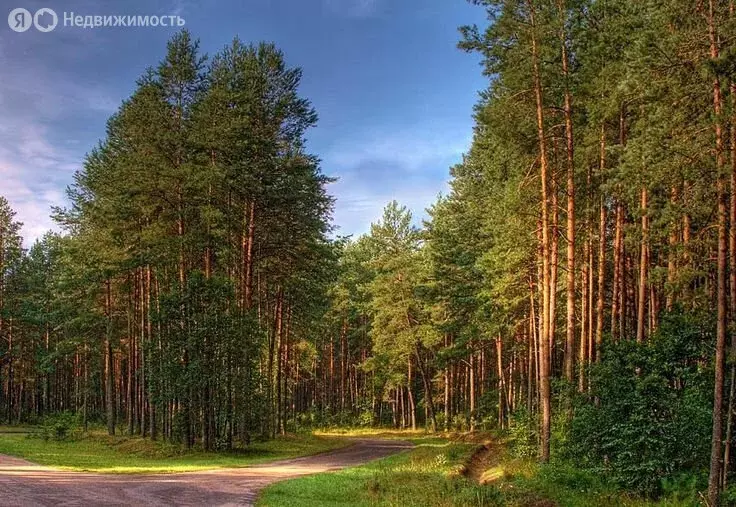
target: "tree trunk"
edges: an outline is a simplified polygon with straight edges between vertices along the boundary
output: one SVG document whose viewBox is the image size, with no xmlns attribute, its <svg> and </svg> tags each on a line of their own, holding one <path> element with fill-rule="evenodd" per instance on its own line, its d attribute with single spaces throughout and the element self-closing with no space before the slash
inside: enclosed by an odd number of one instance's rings
<svg viewBox="0 0 736 507">
<path fill-rule="evenodd" d="M 601 190 L 600 201 L 600 213 L 598 239 L 598 267 L 597 290 L 596 320 L 595 349 L 590 351 L 596 362 L 600 359 L 600 353 L 603 337 L 605 289 L 605 264 L 606 242 L 607 209 L 603 193 Z M 604 180 L 606 167 L 606 142 L 605 125 L 602 123 L 599 142 L 599 177 L 602 182 Z"/>
<path fill-rule="evenodd" d="M 721 122 L 722 104 L 720 81 L 716 74 L 713 84 L 713 98 L 715 122 L 715 150 L 717 177 L 718 232 L 717 279 L 717 327 L 715 357 L 715 379 L 713 404 L 711 454 L 708 490 L 708 499 L 711 506 L 719 506 L 720 498 L 722 443 L 722 420 L 725 347 L 727 328 L 727 305 L 726 282 L 727 256 L 727 212 L 725 182 L 722 172 L 724 164 L 723 157 L 723 135 Z M 709 0 L 708 25 L 711 59 L 715 61 L 719 58 L 714 16 L 714 0 Z"/>
<path fill-rule="evenodd" d="M 544 118 L 544 109 L 537 37 L 534 6 L 532 1 L 528 0 L 531 28 L 532 58 L 538 141 L 539 145 L 541 192 L 541 223 L 543 269 L 543 286 L 542 335 L 540 339 L 540 390 L 542 419 L 541 426 L 540 457 L 543 462 L 548 462 L 550 456 L 551 412 L 550 365 L 550 355 L 549 344 L 551 336 L 550 307 L 551 295 L 550 277 L 551 271 L 550 260 L 551 251 L 550 246 L 548 209 L 549 203 L 548 180 L 548 165 L 546 149 L 546 138 Z"/>
<path fill-rule="evenodd" d="M 444 414 L 445 422 L 444 420 L 445 431 L 449 431 L 452 415 L 452 381 L 451 377 L 452 369 L 450 363 L 448 362 L 445 367 L 444 372 Z M 451 344 L 451 339 L 448 333 L 445 336 L 445 347 L 449 347 Z"/>
<path fill-rule="evenodd" d="M 558 5 L 561 21 L 560 40 L 562 69 L 564 81 L 564 103 L 563 107 L 565 124 L 567 184 L 566 189 L 567 213 L 567 224 L 566 229 L 567 237 L 566 310 L 566 335 L 564 361 L 565 377 L 569 383 L 573 383 L 574 369 L 575 321 L 575 187 L 574 160 L 574 137 L 572 117 L 572 100 L 569 81 L 569 66 L 567 48 L 567 35 L 565 29 L 567 18 L 565 0 L 559 0 Z"/>
<path fill-rule="evenodd" d="M 641 226 L 642 230 L 639 272 L 639 286 L 637 310 L 637 342 L 643 342 L 645 335 L 646 298 L 647 290 L 648 254 L 648 191 L 646 186 L 642 186 L 641 195 Z"/>
<path fill-rule="evenodd" d="M 730 87 L 732 107 L 732 112 L 730 134 L 731 162 L 729 211 L 729 272 L 730 276 L 729 291 L 730 326 L 732 330 L 736 324 L 736 83 L 732 83 Z M 727 410 L 726 432 L 725 441 L 723 469 L 722 475 L 724 488 L 726 487 L 732 444 L 733 431 L 734 399 L 736 395 L 736 339 L 731 335 L 730 352 L 730 386 Z M 733 0 L 729 4 L 729 19 L 734 17 L 734 4 Z"/>
<path fill-rule="evenodd" d="M 105 373 L 105 393 L 106 409 L 107 429 L 109 435 L 114 435 L 116 422 L 114 377 L 112 347 L 111 343 L 112 337 L 112 311 L 111 288 L 111 283 L 108 277 L 105 283 L 105 305 L 106 327 L 104 343 Z"/>
<path fill-rule="evenodd" d="M 555 346 L 557 314 L 557 294 L 559 259 L 559 218 L 558 193 L 558 188 L 554 175 L 551 175 L 551 206 L 552 214 L 550 256 L 550 280 L 549 341 L 550 373 L 554 368 Z"/>
<path fill-rule="evenodd" d="M 468 369 L 468 386 L 469 402 L 470 422 L 469 426 L 471 432 L 475 430 L 476 402 L 475 358 L 474 351 L 472 347 L 472 342 L 471 340 L 470 349 L 470 353 Z"/>
<path fill-rule="evenodd" d="M 425 406 L 427 407 L 431 425 L 432 432 L 437 432 L 437 425 L 435 408 L 432 393 L 432 389 L 426 366 L 421 356 L 420 351 L 419 344 L 415 344 L 415 352 L 418 367 L 419 367 L 425 393 Z"/>
<path fill-rule="evenodd" d="M 255 202 L 251 201 L 248 206 L 248 215 L 247 234 L 244 251 L 243 265 L 244 271 L 244 307 L 248 310 L 252 308 L 253 304 L 253 249 L 255 238 Z"/>
<path fill-rule="evenodd" d="M 413 392 L 413 380 L 411 359 L 409 356 L 408 363 L 408 380 L 407 391 L 409 407 L 410 414 L 409 415 L 411 423 L 411 430 L 417 430 L 416 413 L 416 406 L 414 397 Z"/>
<path fill-rule="evenodd" d="M 496 361 L 498 381 L 498 425 L 500 429 L 504 429 L 506 416 L 505 403 L 506 405 L 504 393 L 506 390 L 502 358 L 502 340 L 500 335 L 498 335 L 495 340 L 496 350 Z"/>
</svg>

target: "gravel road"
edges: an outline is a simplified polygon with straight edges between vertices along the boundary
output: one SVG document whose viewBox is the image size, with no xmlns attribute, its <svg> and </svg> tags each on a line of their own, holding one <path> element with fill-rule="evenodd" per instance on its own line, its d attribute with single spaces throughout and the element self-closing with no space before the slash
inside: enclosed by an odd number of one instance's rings
<svg viewBox="0 0 736 507">
<path fill-rule="evenodd" d="M 105 474 L 62 471 L 34 464 L 18 458 L 0 455 L 0 506 L 122 506 L 139 505 L 152 506 L 175 505 L 180 506 L 207 505 L 253 505 L 260 489 L 280 480 L 355 466 L 399 452 L 412 446 L 407 441 L 360 439 L 348 447 L 313 456 L 297 458 L 244 468 L 170 474 L 139 475 Z"/>
</svg>

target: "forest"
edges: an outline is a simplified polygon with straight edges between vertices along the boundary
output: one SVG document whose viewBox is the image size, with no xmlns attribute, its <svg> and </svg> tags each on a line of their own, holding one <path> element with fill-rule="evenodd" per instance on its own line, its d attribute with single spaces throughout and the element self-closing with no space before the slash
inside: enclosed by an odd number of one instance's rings
<svg viewBox="0 0 736 507">
<path fill-rule="evenodd" d="M 318 112 L 299 90 L 302 74 L 274 44 L 233 41 L 215 55 L 205 56 L 189 31 L 178 32 L 169 42 L 163 60 L 140 76 L 134 91 L 108 121 L 104 139 L 91 149 L 68 190 L 68 206 L 53 210 L 60 229 L 24 249 L 16 216 L 5 198 L 0 203 L 0 423 L 35 423 L 52 414 L 73 412 L 87 425 L 104 423 L 110 435 L 123 433 L 216 451 L 244 447 L 256 440 L 317 427 L 382 427 L 444 431 L 497 431 L 511 436 L 514 453 L 547 462 L 572 463 L 632 492 L 655 499 L 677 486 L 698 488 L 710 506 L 735 502 L 736 308 L 736 4 L 731 0 L 472 0 L 487 16 L 486 26 L 460 26 L 458 49 L 480 55 L 487 84 L 475 107 L 472 146 L 449 174 L 451 189 L 422 214 L 393 200 L 364 236 L 344 238 L 333 224 L 329 177 L 307 145 Z"/>
</svg>

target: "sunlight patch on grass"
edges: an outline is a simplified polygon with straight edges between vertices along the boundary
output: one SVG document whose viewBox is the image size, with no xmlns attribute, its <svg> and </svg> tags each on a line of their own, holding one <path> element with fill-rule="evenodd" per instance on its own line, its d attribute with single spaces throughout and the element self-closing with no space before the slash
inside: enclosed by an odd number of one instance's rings
<svg viewBox="0 0 736 507">
<path fill-rule="evenodd" d="M 483 473 L 480 479 L 480 484 L 491 484 L 503 478 L 505 474 L 503 467 L 497 466 L 483 472 Z"/>
<path fill-rule="evenodd" d="M 654 501 L 632 496 L 607 486 L 598 478 L 569 467 L 553 464 L 541 466 L 532 460 L 508 458 L 501 442 L 493 450 L 500 453 L 501 462 L 489 465 L 482 475 L 480 484 L 466 477 L 467 465 L 470 461 L 481 437 L 449 435 L 449 438 L 427 437 L 428 441 L 406 452 L 355 468 L 300 478 L 274 484 L 264 490 L 256 505 L 263 507 L 289 507 L 295 505 L 310 507 L 326 506 L 373 507 L 425 507 L 560 506 L 581 507 L 619 505 L 624 507 L 673 506 L 694 505 L 665 499 Z"/>
<path fill-rule="evenodd" d="M 291 435 L 263 442 L 254 442 L 247 449 L 231 452 L 206 452 L 198 450 L 188 451 L 177 445 L 137 437 L 109 436 L 100 432 L 92 432 L 78 440 L 64 441 L 46 441 L 23 434 L 0 434 L 0 453 L 21 457 L 32 462 L 65 470 L 111 473 L 172 473 L 224 468 L 238 468 L 278 460 L 319 453 L 343 447 L 352 443 L 347 439 L 309 435 Z"/>
<path fill-rule="evenodd" d="M 462 505 L 475 505 L 469 496 L 467 503 L 462 498 L 469 491 L 475 491 L 475 485 L 463 478 L 453 477 L 458 465 L 467 459 L 475 446 L 471 444 L 451 442 L 445 439 L 434 437 L 432 442 L 419 444 L 412 450 L 362 466 L 336 472 L 306 477 L 275 484 L 266 489 L 259 501 L 258 505 L 275 507 L 297 505 L 304 506 L 325 506 L 338 505 L 363 506 L 386 505 L 416 506 L 435 505 L 439 506 Z"/>
<path fill-rule="evenodd" d="M 322 429 L 314 431 L 314 435 L 334 437 L 374 438 L 403 440 L 410 441 L 417 445 L 440 446 L 449 441 L 460 443 L 481 443 L 497 437 L 493 434 L 488 432 L 430 432 L 424 429 L 410 430 L 400 430 L 392 428 L 360 428 L 332 428 Z"/>
</svg>

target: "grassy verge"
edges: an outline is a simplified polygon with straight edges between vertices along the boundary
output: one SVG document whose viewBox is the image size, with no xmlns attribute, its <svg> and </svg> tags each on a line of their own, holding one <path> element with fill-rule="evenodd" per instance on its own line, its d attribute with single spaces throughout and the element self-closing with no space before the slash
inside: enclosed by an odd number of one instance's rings
<svg viewBox="0 0 736 507">
<path fill-rule="evenodd" d="M 313 435 L 329 438 L 369 438 L 410 441 L 416 445 L 425 444 L 435 444 L 439 441 L 452 440 L 459 440 L 458 434 L 442 433 L 431 434 L 425 430 L 405 430 L 366 428 L 332 428 L 313 431 Z"/>
<path fill-rule="evenodd" d="M 620 490 L 606 483 L 593 474 L 579 470 L 569 465 L 555 464 L 541 465 L 529 460 L 508 462 L 493 468 L 485 473 L 491 476 L 495 475 L 501 477 L 490 486 L 500 492 L 503 503 L 498 505 L 525 506 L 561 506 L 572 507 L 609 506 L 614 505 L 623 507 L 676 506 L 690 506 L 703 505 L 694 498 L 665 498 L 657 500 L 650 500 Z"/>
<path fill-rule="evenodd" d="M 336 472 L 315 475 L 274 484 L 264 491 L 258 502 L 258 506 L 334 506 L 343 505 L 360 506 L 393 505 L 397 506 L 456 505 L 477 505 L 476 496 L 484 494 L 483 488 L 460 476 L 460 465 L 469 458 L 476 446 L 472 444 L 451 442 L 441 438 L 421 438 L 422 442 L 409 451 L 365 465 Z"/>
<path fill-rule="evenodd" d="M 28 434 L 33 433 L 37 431 L 37 427 L 29 426 L 16 426 L 0 425 L 0 436 L 10 434 Z"/>
<path fill-rule="evenodd" d="M 658 506 L 683 506 L 696 505 L 693 499 L 668 499 L 652 502 L 614 489 L 596 477 L 567 466 L 551 465 L 540 466 L 530 460 L 513 459 L 507 456 L 502 445 L 493 445 L 489 460 L 476 460 L 475 452 L 479 447 L 474 438 L 452 436 L 434 437 L 402 433 L 384 436 L 414 440 L 417 446 L 410 451 L 362 466 L 331 473 L 320 474 L 277 483 L 265 489 L 258 501 L 260 507 L 312 506 L 417 506 L 458 507 L 509 506 L 527 507 L 582 506 L 608 506 L 613 505 L 629 507 Z M 376 434 L 367 432 L 360 435 L 367 437 Z M 486 483 L 482 486 L 477 482 L 479 478 Z"/>
<path fill-rule="evenodd" d="M 276 460 L 320 453 L 349 445 L 349 440 L 308 434 L 291 435 L 268 441 L 252 443 L 247 450 L 232 452 L 206 452 L 195 450 L 188 451 L 178 446 L 136 437 L 109 436 L 102 432 L 94 431 L 83 437 L 69 441 L 48 441 L 20 433 L 9 433 L 7 427 L 0 434 L 0 453 L 24 458 L 32 462 L 68 470 L 110 473 L 170 473 L 222 468 L 236 468 Z"/>
</svg>

